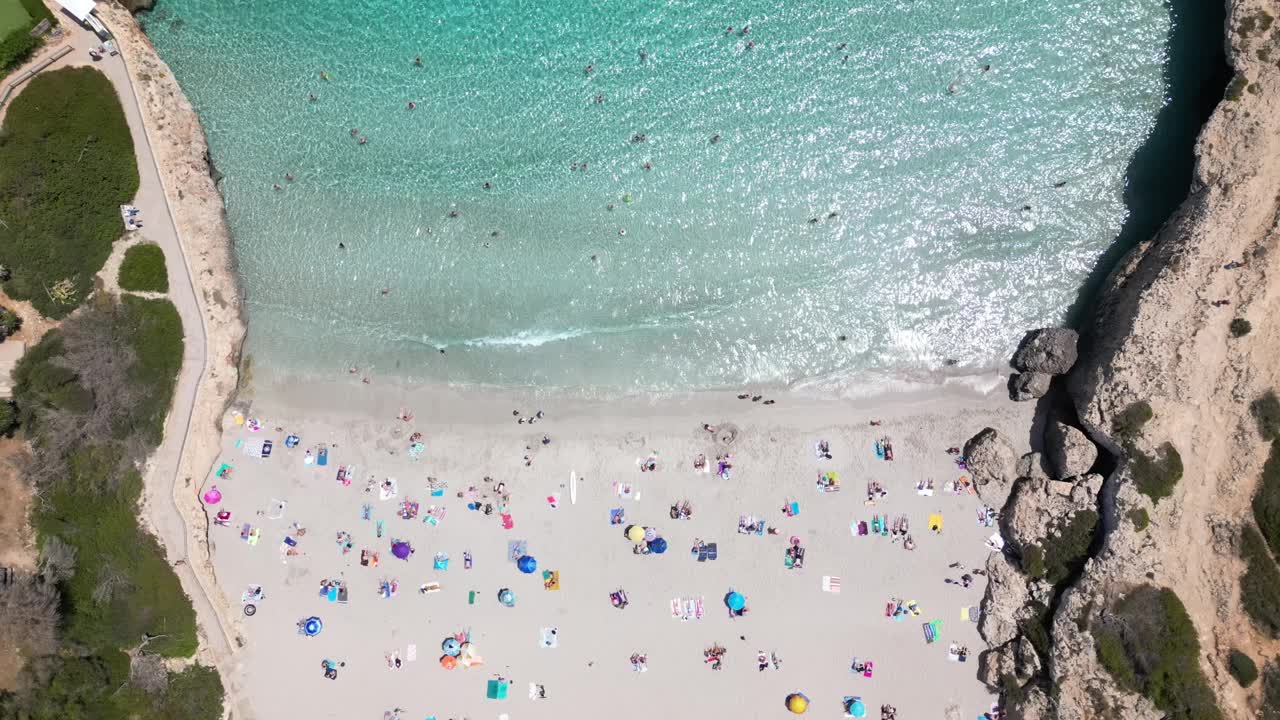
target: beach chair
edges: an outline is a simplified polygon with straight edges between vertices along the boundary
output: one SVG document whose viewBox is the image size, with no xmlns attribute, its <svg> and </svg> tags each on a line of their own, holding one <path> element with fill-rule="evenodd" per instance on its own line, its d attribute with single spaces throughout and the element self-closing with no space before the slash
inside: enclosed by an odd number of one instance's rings
<svg viewBox="0 0 1280 720">
<path fill-rule="evenodd" d="M 273 442 L 270 440 L 264 440 L 262 446 L 261 453 L 261 457 L 265 459 L 270 457 L 273 447 Z"/>
<path fill-rule="evenodd" d="M 241 529 L 240 536 L 241 540 L 247 541 L 249 539 L 252 527 L 249 523 L 244 523 Z"/>
<path fill-rule="evenodd" d="M 697 560 L 699 562 L 704 562 L 708 560 L 716 560 L 718 556 L 718 543 L 704 543 L 699 546 Z"/>
<path fill-rule="evenodd" d="M 822 581 L 822 590 L 831 593 L 839 593 L 841 590 L 841 579 L 836 576 L 823 576 Z"/>
</svg>

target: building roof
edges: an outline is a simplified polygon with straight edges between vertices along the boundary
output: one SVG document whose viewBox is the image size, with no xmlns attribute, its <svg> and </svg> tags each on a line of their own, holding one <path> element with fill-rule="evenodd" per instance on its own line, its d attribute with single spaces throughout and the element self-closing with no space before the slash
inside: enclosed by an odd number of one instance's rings
<svg viewBox="0 0 1280 720">
<path fill-rule="evenodd" d="M 94 0 L 55 0 L 56 3 L 79 21 L 84 22 L 94 9 L 95 5 Z"/>
</svg>

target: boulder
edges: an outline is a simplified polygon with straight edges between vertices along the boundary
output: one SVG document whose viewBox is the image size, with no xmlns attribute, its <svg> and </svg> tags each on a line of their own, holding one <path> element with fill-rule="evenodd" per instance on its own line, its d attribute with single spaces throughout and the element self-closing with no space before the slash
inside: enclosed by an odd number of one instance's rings
<svg viewBox="0 0 1280 720">
<path fill-rule="evenodd" d="M 1026 636 L 1022 636 L 1016 643 L 1016 670 L 1018 678 L 1025 679 L 1036 675 L 1042 670 L 1042 663 L 1039 655 L 1030 641 Z"/>
<path fill-rule="evenodd" d="M 1044 397 L 1049 391 L 1052 375 L 1036 372 L 1024 372 L 1011 375 L 1009 382 L 1009 391 L 1011 399 L 1015 401 L 1028 401 Z"/>
<path fill-rule="evenodd" d="M 1063 374 L 1070 370 L 1077 360 L 1077 350 L 1078 332 L 1063 328 L 1046 328 L 1029 331 L 1024 337 L 1010 363 L 1019 371 L 1041 373 L 1052 375 Z"/>
<path fill-rule="evenodd" d="M 1092 467 L 1098 456 L 1098 449 L 1079 429 L 1054 421 L 1049 426 L 1046 433 L 1046 454 L 1049 473 L 1052 478 L 1061 480 L 1083 475 Z"/>
<path fill-rule="evenodd" d="M 1026 576 L 1004 554 L 992 554 L 987 563 L 988 582 L 982 605 L 982 610 L 978 627 L 980 636 L 991 646 L 1003 645 L 1018 636 L 1018 624 L 1029 598 Z"/>
<path fill-rule="evenodd" d="M 1003 686 L 1002 680 L 1007 675 L 1016 676 L 1017 663 L 1016 642 L 1012 642 L 983 652 L 979 655 L 978 679 L 989 687 L 998 690 Z"/>
<path fill-rule="evenodd" d="M 1006 503 L 1014 481 L 1017 477 L 1017 456 L 1010 441 L 993 428 L 985 428 L 967 442 L 963 449 L 964 457 L 979 496 L 985 503 L 999 510 Z"/>
<path fill-rule="evenodd" d="M 1048 480 L 1048 475 L 1044 467 L 1044 462 L 1042 454 L 1037 452 L 1031 452 L 1022 456 L 1018 461 L 1016 467 L 1016 473 L 1019 478 L 1025 478 L 1035 480 Z"/>
</svg>

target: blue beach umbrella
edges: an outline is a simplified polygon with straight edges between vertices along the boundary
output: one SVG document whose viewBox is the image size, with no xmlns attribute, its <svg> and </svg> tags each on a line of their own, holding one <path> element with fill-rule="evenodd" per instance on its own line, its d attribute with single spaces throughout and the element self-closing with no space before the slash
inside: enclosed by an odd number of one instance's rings
<svg viewBox="0 0 1280 720">
<path fill-rule="evenodd" d="M 498 594 L 498 599 L 500 603 L 507 607 L 513 607 L 516 600 L 515 594 L 508 588 L 502 588 Z"/>
<path fill-rule="evenodd" d="M 531 556 L 525 555 L 519 558 L 517 562 L 517 567 L 522 573 L 531 574 L 535 572 L 537 568 L 536 559 Z"/>
<path fill-rule="evenodd" d="M 322 621 L 317 617 L 313 616 L 308 618 L 304 621 L 303 628 L 305 635 L 309 637 L 313 637 L 319 634 L 323 628 Z"/>
<path fill-rule="evenodd" d="M 447 637 L 442 643 L 442 651 L 446 656 L 457 657 L 461 651 L 461 643 L 456 637 Z"/>
<path fill-rule="evenodd" d="M 663 537 L 658 537 L 648 543 L 649 551 L 655 554 L 661 554 L 665 552 L 668 546 L 667 542 Z"/>
<path fill-rule="evenodd" d="M 732 591 L 726 595 L 725 602 L 729 609 L 736 612 L 744 608 L 745 606 L 745 598 L 740 592 Z"/>
<path fill-rule="evenodd" d="M 849 713 L 852 717 L 859 718 L 865 717 L 866 713 L 866 709 L 864 704 L 860 697 L 856 697 L 851 700 L 847 709 Z"/>
</svg>

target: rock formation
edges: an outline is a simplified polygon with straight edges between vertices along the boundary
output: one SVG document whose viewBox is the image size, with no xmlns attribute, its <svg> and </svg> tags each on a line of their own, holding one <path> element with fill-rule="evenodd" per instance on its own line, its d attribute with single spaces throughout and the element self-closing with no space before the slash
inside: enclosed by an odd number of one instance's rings
<svg viewBox="0 0 1280 720">
<path fill-rule="evenodd" d="M 993 428 L 986 428 L 969 440 L 963 448 L 963 454 L 979 495 L 985 503 L 996 508 L 1002 508 L 1007 500 L 1016 476 L 1017 455 L 1010 441 Z"/>
<path fill-rule="evenodd" d="M 1043 328 L 1028 332 L 1011 359 L 1012 366 L 1020 372 L 1011 375 L 1008 387 L 1011 399 L 1018 401 L 1026 401 L 1040 398 L 1046 395 L 1050 388 L 1053 376 L 1067 373 L 1076 362 L 1078 334 L 1074 330 L 1063 328 Z"/>
<path fill-rule="evenodd" d="M 1118 462 L 1101 493 L 1102 545 L 1078 573 L 1046 594 L 1042 583 L 1017 582 L 1013 562 L 991 562 L 990 567 L 1003 569 L 997 591 L 1011 596 L 984 600 L 984 638 L 992 645 L 981 669 L 986 682 L 1007 671 L 1018 678 L 1022 690 L 1006 698 L 1011 717 L 1032 720 L 1081 720 L 1100 717 L 1153 720 L 1171 715 L 1137 693 L 1121 687 L 1100 662 L 1093 633 L 1116 599 L 1141 584 L 1174 590 L 1194 624 L 1200 645 L 1200 665 L 1225 719 L 1256 718 L 1261 701 L 1260 682 L 1244 689 L 1230 677 L 1227 654 L 1238 647 L 1258 660 L 1275 657 L 1276 641 L 1255 629 L 1240 605 L 1241 564 L 1236 554 L 1234 528 L 1250 520 L 1250 501 L 1268 449 L 1256 430 L 1247 405 L 1265 390 L 1280 387 L 1280 294 L 1269 280 L 1280 245 L 1275 223 L 1280 175 L 1280 68 L 1271 57 L 1280 34 L 1266 14 L 1277 15 L 1274 1 L 1227 0 L 1226 41 L 1236 83 L 1201 131 L 1195 149 L 1197 161 L 1188 197 L 1157 234 L 1128 252 L 1101 286 L 1075 367 L 1057 383 L 1067 390 L 1079 420 L 1079 429 L 1049 424 L 1044 462 L 1051 480 L 1020 481 L 1004 516 L 1011 551 L 1043 534 L 1035 527 L 1098 497 L 1098 476 L 1077 477 L 1094 465 L 1099 445 Z M 1137 491 L 1128 459 L 1131 447 L 1148 454 L 1171 439 L 1184 449 L 1184 479 L 1173 486 L 1172 495 L 1156 502 Z M 1021 372 L 1048 373 L 1071 364 L 1074 352 L 1065 333 L 1033 332 L 1019 349 L 1012 364 Z M 1047 649 L 1039 675 L 1023 683 L 1019 674 L 1035 666 L 1020 650 L 1028 629 L 1016 625 L 1045 601 Z M 1138 400 L 1151 404 L 1153 418 L 1121 439 L 1110 437 L 1116 420 Z M 1253 333 L 1233 338 L 1228 326 L 1234 317 L 1251 321 Z M 1014 378 L 1010 395 L 1031 395 L 1032 379 Z M 1037 458 L 1024 456 L 1015 470 L 1024 477 L 1036 473 Z"/>
<path fill-rule="evenodd" d="M 1025 373 L 1040 373 L 1048 375 L 1059 375 L 1068 372 L 1077 361 L 1077 349 L 1078 333 L 1074 330 L 1063 328 L 1043 328 L 1028 332 L 1013 357 L 1011 363 L 1015 368 Z"/>
<path fill-rule="evenodd" d="M 1058 481 L 1082 475 L 1090 470 L 1098 457 L 1098 451 L 1096 447 L 1082 431 L 1055 420 L 1049 426 L 1045 435 L 1047 467 L 1050 476 Z"/>
</svg>

